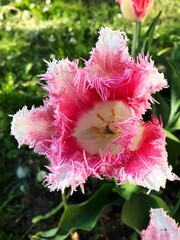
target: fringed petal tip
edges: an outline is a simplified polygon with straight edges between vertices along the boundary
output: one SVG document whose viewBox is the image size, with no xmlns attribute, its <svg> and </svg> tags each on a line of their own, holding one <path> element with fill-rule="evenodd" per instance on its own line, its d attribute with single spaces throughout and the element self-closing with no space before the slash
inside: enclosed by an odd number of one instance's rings
<svg viewBox="0 0 180 240">
<path fill-rule="evenodd" d="M 35 147 L 35 151 L 40 153 L 40 155 L 43 151 L 42 147 L 43 148 L 54 133 L 54 126 L 53 128 L 52 123 L 54 120 L 52 114 L 52 110 L 45 102 L 45 105 L 38 108 L 32 107 L 31 110 L 28 110 L 26 105 L 14 115 L 11 123 L 11 135 L 13 135 L 17 141 L 19 145 L 19 147 L 24 144 L 29 145 L 30 149 Z"/>
<path fill-rule="evenodd" d="M 176 174 L 172 173 L 172 169 L 171 165 L 170 167 L 162 165 L 154 165 L 153 169 L 148 173 L 148 171 L 146 175 L 139 176 L 141 175 L 136 174 L 135 176 L 129 175 L 127 175 L 127 178 L 129 182 L 135 185 L 143 186 L 144 187 L 148 189 L 148 193 L 149 193 L 153 190 L 159 192 L 161 187 L 165 189 L 167 180 L 171 181 L 180 180 L 179 178 Z"/>
<path fill-rule="evenodd" d="M 156 92 L 158 92 L 164 88 L 167 88 L 168 86 L 167 80 L 165 78 L 163 73 L 158 71 L 157 67 L 154 66 L 154 62 L 148 54 L 145 57 L 144 54 L 139 54 L 137 60 L 136 66 L 142 77 L 142 79 L 145 79 L 146 83 L 145 82 L 144 86 L 149 92 L 149 94 L 153 94 Z"/>
<path fill-rule="evenodd" d="M 100 29 L 99 33 L 99 37 L 95 47 L 90 53 L 91 55 L 90 59 L 86 62 L 86 69 L 89 75 L 90 80 L 92 76 L 96 76 L 96 78 L 100 78 L 101 84 L 105 85 L 105 82 L 110 84 L 119 81 L 117 82 L 122 81 L 126 72 L 127 66 L 131 61 L 132 60 L 128 52 L 128 48 L 125 43 L 129 40 L 128 39 L 125 33 L 125 32 L 117 30 L 112 30 L 108 27 L 104 27 Z M 92 85 L 94 81 L 91 81 Z"/>
<path fill-rule="evenodd" d="M 46 73 L 44 74 L 39 75 L 39 77 L 47 82 L 47 85 L 43 85 L 43 88 L 47 90 L 49 93 L 50 97 L 55 96 L 57 98 L 61 95 L 65 88 L 70 88 L 72 84 L 74 78 L 78 70 L 78 60 L 69 61 L 69 60 L 67 57 L 66 59 L 58 60 L 54 59 L 51 61 L 46 61 L 46 62 L 48 66 Z"/>
<path fill-rule="evenodd" d="M 16 139 L 19 145 L 19 148 L 22 144 L 26 144 L 28 140 L 27 141 L 27 136 L 32 126 L 32 122 L 29 121 L 29 116 L 30 114 L 28 108 L 27 110 L 27 106 L 25 106 L 15 114 L 11 117 L 13 117 L 11 124 L 11 135 L 13 135 Z M 29 145 L 33 147 L 34 143 L 34 142 L 32 139 L 30 142 L 29 140 Z M 32 111 L 34 108 L 35 107 L 32 107 Z"/>
<path fill-rule="evenodd" d="M 72 163 L 63 164 L 59 166 L 52 166 L 47 168 L 52 172 L 45 177 L 44 184 L 51 190 L 49 191 L 61 190 L 63 194 L 65 190 L 65 189 L 69 187 L 71 187 L 71 194 L 78 189 L 76 188 L 80 186 L 80 187 L 83 193 L 84 193 L 84 185 L 88 177 L 82 164 L 76 162 Z"/>
<path fill-rule="evenodd" d="M 165 211 L 161 208 L 157 209 L 151 209 L 150 212 L 150 222 L 146 230 L 143 230 L 141 233 L 142 240 L 179 240 L 180 238 L 180 228 L 173 218 L 172 218 L 166 214 L 166 211 Z"/>
<path fill-rule="evenodd" d="M 163 132 L 161 124 L 156 117 L 153 117 L 153 122 L 149 122 L 143 123 L 142 127 L 142 131 L 140 131 L 140 136 L 138 140 L 139 143 L 136 148 L 131 148 L 130 155 L 126 162 L 123 165 L 119 175 L 119 181 L 123 183 L 124 181 L 128 180 L 130 183 L 148 188 L 149 191 L 154 190 L 159 191 L 161 187 L 165 188 L 167 179 L 168 180 L 172 181 L 176 180 L 180 180 L 178 176 L 172 172 L 172 167 L 168 165 L 167 157 L 167 153 L 165 149 L 166 142 L 165 141 L 165 133 Z"/>
</svg>

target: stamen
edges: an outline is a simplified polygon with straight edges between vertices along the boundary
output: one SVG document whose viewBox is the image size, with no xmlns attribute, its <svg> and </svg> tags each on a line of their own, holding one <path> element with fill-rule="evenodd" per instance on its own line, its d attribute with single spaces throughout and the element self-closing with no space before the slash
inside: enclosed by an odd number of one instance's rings
<svg viewBox="0 0 180 240">
<path fill-rule="evenodd" d="M 115 108 L 111 109 L 111 116 L 114 120 L 115 116 L 115 112 L 114 109 Z"/>
<path fill-rule="evenodd" d="M 100 129 L 99 128 L 95 126 L 91 126 L 90 129 L 96 132 L 100 132 Z"/>
<path fill-rule="evenodd" d="M 101 133 L 99 133 L 98 132 L 97 137 L 101 139 L 105 139 L 109 138 L 109 136 L 105 134 Z"/>
<path fill-rule="evenodd" d="M 96 114 L 96 116 L 102 120 L 104 122 L 105 121 L 103 117 L 99 114 Z"/>
</svg>

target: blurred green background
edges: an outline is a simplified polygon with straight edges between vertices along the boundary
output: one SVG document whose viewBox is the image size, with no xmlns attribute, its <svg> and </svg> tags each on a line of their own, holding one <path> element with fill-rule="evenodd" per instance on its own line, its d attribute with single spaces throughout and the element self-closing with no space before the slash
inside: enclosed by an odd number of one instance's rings
<svg viewBox="0 0 180 240">
<path fill-rule="evenodd" d="M 38 205 L 33 197 L 37 192 L 42 195 L 40 201 L 46 198 L 48 194 L 42 185 L 42 181 L 45 169 L 44 165 L 48 162 L 34 153 L 26 147 L 17 150 L 17 143 L 14 138 L 10 135 L 10 125 L 11 119 L 10 115 L 14 114 L 26 104 L 29 108 L 33 105 L 39 106 L 45 93 L 40 87 L 37 75 L 46 72 L 46 66 L 44 60 L 60 59 L 68 57 L 70 60 L 82 58 L 87 59 L 91 50 L 95 45 L 100 27 L 107 26 L 125 31 L 128 36 L 130 49 L 132 36 L 132 24 L 128 23 L 121 15 L 119 7 L 114 0 L 48 0 L 18 0 L 14 1 L 0 0 L 0 239 L 25 239 L 33 227 L 31 223 L 31 218 L 36 215 L 39 210 L 38 208 L 31 211 L 31 202 Z M 178 78 L 172 74 L 172 66 L 176 69 L 180 69 L 180 26 L 179 22 L 180 10 L 180 1 L 157 0 L 151 14 L 145 21 L 142 28 L 142 39 L 145 34 L 153 18 L 162 10 L 162 13 L 154 34 L 154 39 L 150 49 L 150 53 L 155 61 L 160 71 L 163 71 L 171 86 L 173 79 Z M 168 121 L 168 117 L 170 113 L 171 95 L 170 89 L 165 92 L 157 96 L 158 101 L 162 102 L 162 107 L 153 110 L 156 114 L 161 114 L 166 128 L 177 137 L 179 136 L 178 120 L 174 124 Z M 50 209 L 57 203 L 60 198 L 60 193 L 51 193 L 45 206 L 42 205 L 42 211 Z M 173 164 L 174 155 L 172 148 L 170 155 L 173 158 L 168 160 Z M 174 157 L 177 158 L 179 153 L 177 150 Z M 40 230 L 48 226 L 39 226 Z M 37 227 L 34 232 L 38 231 Z"/>
</svg>

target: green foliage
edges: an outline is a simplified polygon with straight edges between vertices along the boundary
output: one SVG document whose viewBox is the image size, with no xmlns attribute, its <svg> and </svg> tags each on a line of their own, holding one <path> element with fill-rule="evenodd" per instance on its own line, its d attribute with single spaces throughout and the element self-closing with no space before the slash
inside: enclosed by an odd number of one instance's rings
<svg viewBox="0 0 180 240">
<path fill-rule="evenodd" d="M 134 194 L 130 199 L 126 201 L 122 209 L 121 217 L 123 222 L 138 232 L 139 232 L 144 229 L 145 229 L 149 222 L 149 212 L 151 208 L 162 208 L 168 211 L 169 211 L 169 208 L 165 202 L 160 197 L 153 194 L 150 194 L 141 193 L 137 194 Z"/>
<path fill-rule="evenodd" d="M 114 188 L 113 191 L 117 193 L 123 198 L 127 200 L 129 200 L 133 194 L 134 193 L 135 193 L 142 190 L 141 189 L 139 186 L 130 184 L 131 183 L 127 182 L 123 184 L 122 183 L 121 187 L 117 188 Z"/>
<path fill-rule="evenodd" d="M 117 197 L 119 196 L 112 193 L 113 186 L 114 185 L 110 183 L 106 183 L 100 188 L 98 190 L 94 195 L 85 202 L 75 205 L 69 205 L 65 210 L 62 216 L 58 227 L 45 232 L 41 232 L 32 237 L 32 239 L 45 239 L 49 238 L 51 239 L 62 240 L 68 237 L 69 234 L 75 230 L 80 229 L 82 229 L 88 231 L 92 230 L 96 224 L 97 221 L 99 217 L 102 212 L 108 205 L 120 203 L 123 201 Z"/>
</svg>

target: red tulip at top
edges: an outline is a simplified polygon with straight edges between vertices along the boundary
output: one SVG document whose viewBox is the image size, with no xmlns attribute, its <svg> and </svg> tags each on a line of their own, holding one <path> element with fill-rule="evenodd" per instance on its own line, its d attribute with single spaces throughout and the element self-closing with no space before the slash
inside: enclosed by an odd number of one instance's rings
<svg viewBox="0 0 180 240">
<path fill-rule="evenodd" d="M 153 5 L 154 0 L 116 0 L 116 2 L 120 5 L 123 16 L 129 21 L 134 22 L 140 22 L 144 20 L 145 18 L 149 13 Z"/>
</svg>

